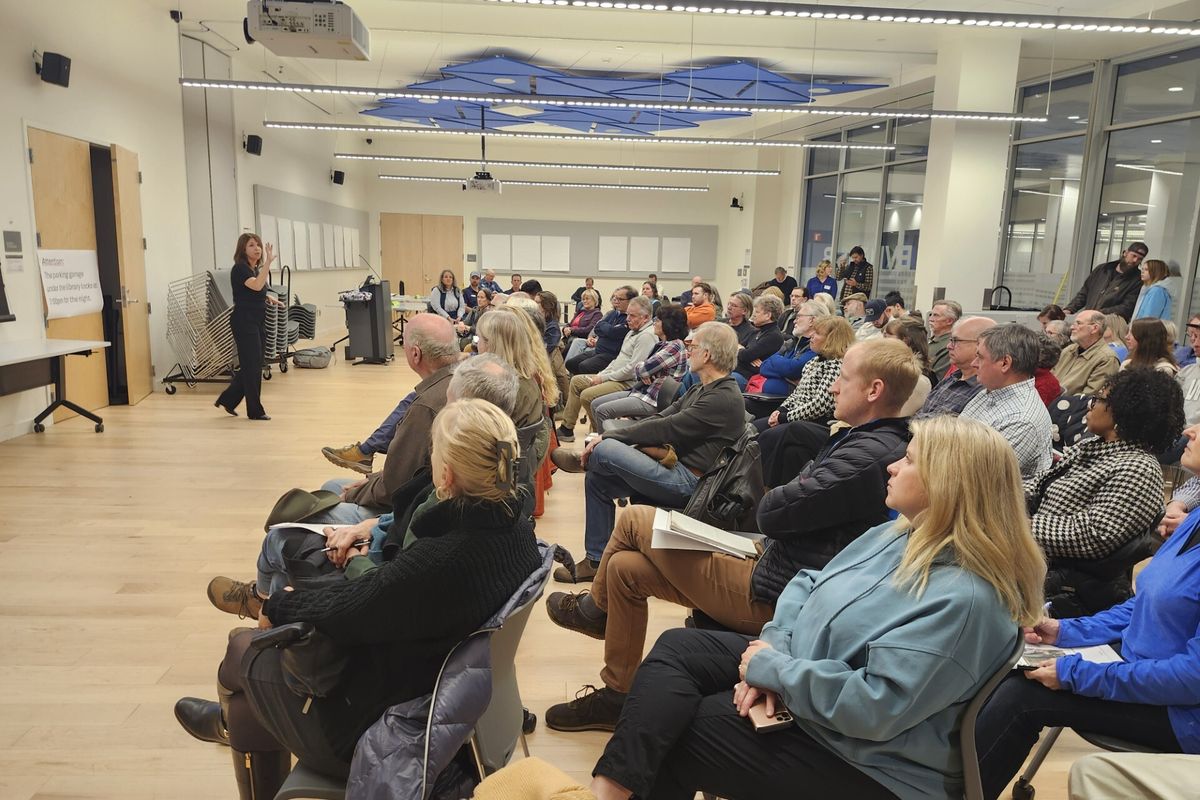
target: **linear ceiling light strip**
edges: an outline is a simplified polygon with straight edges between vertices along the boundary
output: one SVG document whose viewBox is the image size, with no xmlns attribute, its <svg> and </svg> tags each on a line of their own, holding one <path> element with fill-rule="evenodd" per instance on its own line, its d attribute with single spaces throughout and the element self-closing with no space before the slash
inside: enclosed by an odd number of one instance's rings
<svg viewBox="0 0 1200 800">
<path fill-rule="evenodd" d="M 533 168 L 575 169 L 641 172 L 677 174 L 709 174 L 751 176 L 777 176 L 781 173 L 776 170 L 733 169 L 717 168 L 656 166 L 652 165 L 632 165 L 536 162 L 488 159 L 487 166 Z M 335 157 L 350 160 L 467 165 L 477 165 L 481 162 L 477 159 L 468 159 L 416 156 L 378 155 L 370 154 L 335 153 Z"/>
<path fill-rule="evenodd" d="M 727 102 L 711 103 L 662 100 L 639 100 L 578 98 L 565 96 L 492 93 L 468 93 L 326 85 L 263 82 L 192 78 L 180 78 L 180 85 L 189 88 L 292 92 L 368 97 L 462 102 L 539 107 L 612 108 L 711 113 L 752 113 L 759 112 L 876 118 L 929 119 L 945 119 L 1008 122 L 1046 122 L 1047 117 L 1005 113 L 875 108 Z"/>
<path fill-rule="evenodd" d="M 489 137 L 545 140 L 571 142 L 640 143 L 657 144 L 704 145 L 832 149 L 891 151 L 896 147 L 892 145 L 876 145 L 812 142 L 792 140 L 762 140 L 748 139 L 669 137 L 601 134 L 570 134 L 472 130 L 343 124 L 275 121 L 264 121 L 264 127 L 276 129 L 304 130 L 372 134 L 429 134 L 477 137 L 483 135 Z"/>
<path fill-rule="evenodd" d="M 616 9 L 620 10 L 762 17 L 781 17 L 803 19 L 952 26 L 987 28 L 1152 34 L 1159 35 L 1200 35 L 1200 24 L 1188 21 L 1041 15 L 1010 13 L 943 11 L 927 9 L 882 8 L 773 2 L 756 2 L 752 0 L 726 0 L 722 2 L 666 3 L 656 2 L 613 2 L 609 0 L 485 0 L 499 5 Z"/>
<path fill-rule="evenodd" d="M 663 191 L 685 192 L 709 192 L 708 187 L 632 184 L 587 183 L 543 181 L 511 180 L 501 179 L 501 186 L 517 186 L 619 190 Z M 433 177 L 379 174 L 378 178 L 386 180 L 464 184 L 466 179 L 447 177 Z"/>
</svg>

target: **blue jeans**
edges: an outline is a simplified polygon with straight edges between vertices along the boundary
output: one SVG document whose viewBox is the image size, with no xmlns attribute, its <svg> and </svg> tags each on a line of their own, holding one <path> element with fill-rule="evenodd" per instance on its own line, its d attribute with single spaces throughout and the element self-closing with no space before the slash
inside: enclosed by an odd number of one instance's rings
<svg viewBox="0 0 1200 800">
<path fill-rule="evenodd" d="M 395 434 L 395 430 L 406 414 L 416 397 L 416 393 L 412 392 L 405 396 L 379 427 L 363 442 L 359 446 L 360 451 L 365 455 L 380 454 L 386 454 Z"/>
<path fill-rule="evenodd" d="M 573 338 L 569 346 L 565 357 L 564 358 L 564 362 L 569 359 L 581 354 L 587 349 L 586 338 Z"/>
<path fill-rule="evenodd" d="M 379 515 L 384 510 L 373 509 L 353 503 L 343 502 L 330 509 L 303 520 L 308 523 L 328 525 L 351 525 Z M 346 479 L 338 478 L 326 482 L 321 488 L 339 495 L 350 483 L 356 483 L 355 479 Z"/>
<path fill-rule="evenodd" d="M 631 446 L 611 439 L 606 439 L 599 442 L 588 458 L 585 475 L 585 548 L 587 557 L 593 561 L 599 561 L 612 532 L 615 521 L 614 500 L 636 494 L 645 498 L 649 503 L 671 508 L 684 507 L 699 480 L 693 473 L 679 462 L 671 469 L 664 468 L 660 463 Z"/>
</svg>

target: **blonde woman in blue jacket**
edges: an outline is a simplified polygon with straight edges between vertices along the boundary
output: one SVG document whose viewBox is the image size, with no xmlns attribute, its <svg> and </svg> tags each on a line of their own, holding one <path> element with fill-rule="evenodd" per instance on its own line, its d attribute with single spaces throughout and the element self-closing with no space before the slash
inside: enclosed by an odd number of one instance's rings
<svg viewBox="0 0 1200 800">
<path fill-rule="evenodd" d="M 874 798 L 961 798 L 962 781 L 958 734 L 965 706 L 1012 652 L 1020 626 L 1040 618 L 1045 563 L 1029 532 L 1017 464 L 1011 448 L 998 433 L 972 420 L 940 416 L 912 423 L 913 437 L 905 457 L 889 466 L 887 504 L 902 515 L 898 520 L 868 530 L 819 571 L 801 570 L 779 597 L 774 618 L 755 641 L 738 634 L 684 629 L 665 632 L 640 668 L 613 735 L 594 771 L 592 790 L 600 800 L 686 800 L 699 790 L 744 800 L 792 796 Z M 795 719 L 794 727 L 760 736 L 745 717 L 761 701 L 769 714 L 786 706 Z"/>
</svg>

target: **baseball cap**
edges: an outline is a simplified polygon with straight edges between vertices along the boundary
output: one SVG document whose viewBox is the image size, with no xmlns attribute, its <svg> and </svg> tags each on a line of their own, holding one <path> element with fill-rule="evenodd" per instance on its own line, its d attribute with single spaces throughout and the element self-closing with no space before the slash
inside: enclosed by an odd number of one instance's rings
<svg viewBox="0 0 1200 800">
<path fill-rule="evenodd" d="M 471 278 L 483 278 L 483 273 L 478 270 L 472 270 L 469 276 Z"/>
<path fill-rule="evenodd" d="M 882 315 L 887 306 L 884 300 L 876 299 L 868 302 L 865 306 L 865 314 L 864 318 L 866 322 L 873 322 L 879 319 Z"/>
</svg>

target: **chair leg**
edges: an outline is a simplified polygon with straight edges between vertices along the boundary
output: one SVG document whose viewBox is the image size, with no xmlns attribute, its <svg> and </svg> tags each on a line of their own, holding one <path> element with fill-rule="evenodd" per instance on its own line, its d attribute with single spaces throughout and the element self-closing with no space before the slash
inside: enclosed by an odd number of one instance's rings
<svg viewBox="0 0 1200 800">
<path fill-rule="evenodd" d="M 1044 761 L 1057 740 L 1063 729 L 1062 727 L 1050 728 L 1043 737 L 1037 749 L 1023 772 L 1017 780 L 1013 788 L 1013 800 L 1023 800 L 1033 797 L 1032 781 L 1041 765 Z"/>
<path fill-rule="evenodd" d="M 526 735 L 522 732 L 519 737 L 519 741 L 523 752 L 524 757 L 530 757 L 530 751 L 528 747 Z"/>
<path fill-rule="evenodd" d="M 478 746 L 477 737 L 473 731 L 469 739 L 472 755 L 479 779 L 481 782 L 487 777 L 487 773 L 481 758 Z"/>
</svg>

